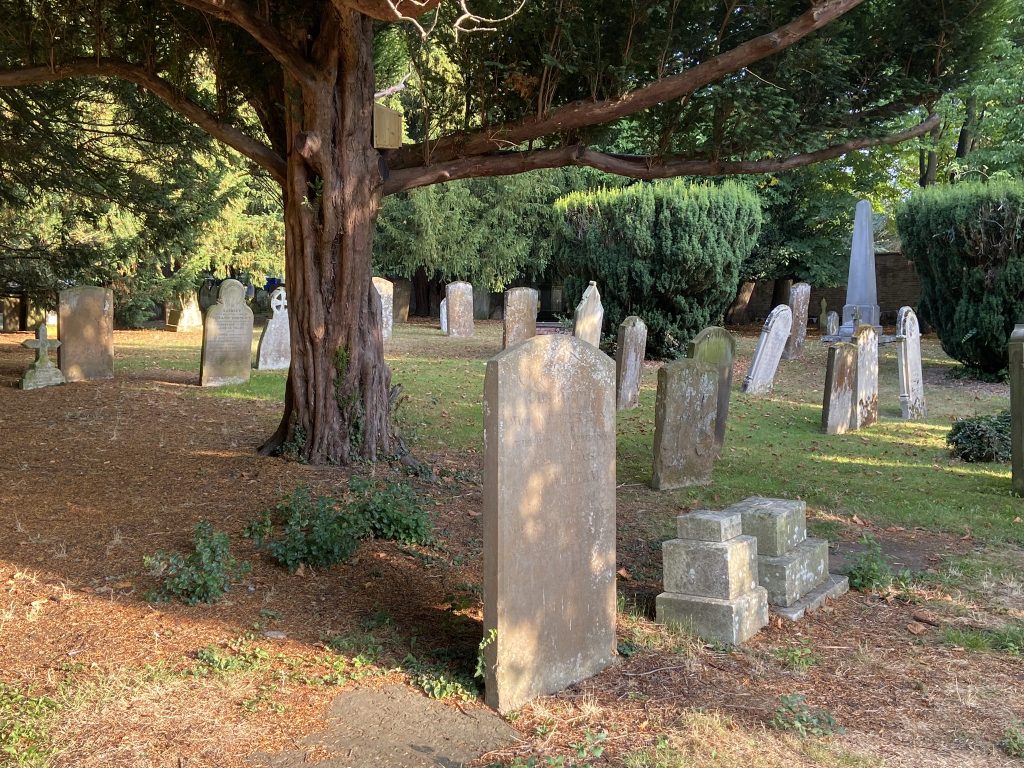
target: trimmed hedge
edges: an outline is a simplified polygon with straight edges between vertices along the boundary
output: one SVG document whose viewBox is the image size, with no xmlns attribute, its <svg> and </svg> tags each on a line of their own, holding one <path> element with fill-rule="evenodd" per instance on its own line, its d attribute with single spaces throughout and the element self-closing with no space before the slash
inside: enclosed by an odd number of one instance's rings
<svg viewBox="0 0 1024 768">
<path fill-rule="evenodd" d="M 991 182 L 938 186 L 918 191 L 898 209 L 896 221 L 905 254 L 913 260 L 922 281 L 921 315 L 935 328 L 946 354 L 968 366 L 992 374 L 1007 368 L 1007 342 L 1016 322 L 1024 321 L 1024 184 Z"/>
</svg>

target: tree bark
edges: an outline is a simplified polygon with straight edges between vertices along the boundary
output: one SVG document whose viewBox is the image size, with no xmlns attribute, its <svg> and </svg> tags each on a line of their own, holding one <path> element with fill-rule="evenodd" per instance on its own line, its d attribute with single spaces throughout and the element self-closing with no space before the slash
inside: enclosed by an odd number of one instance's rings
<svg viewBox="0 0 1024 768">
<path fill-rule="evenodd" d="M 315 83 L 287 82 L 285 112 L 288 146 L 285 196 L 286 261 L 292 353 L 283 418 L 277 431 L 260 449 L 262 453 L 277 452 L 288 442 L 306 462 L 347 464 L 359 456 L 372 460 L 391 451 L 395 441 L 389 414 L 390 372 L 384 360 L 380 300 L 371 282 L 372 239 L 383 187 L 379 154 L 372 145 L 373 68 L 372 63 L 372 20 L 353 11 L 338 11 L 337 34 L 323 34 L 320 73 Z"/>
</svg>

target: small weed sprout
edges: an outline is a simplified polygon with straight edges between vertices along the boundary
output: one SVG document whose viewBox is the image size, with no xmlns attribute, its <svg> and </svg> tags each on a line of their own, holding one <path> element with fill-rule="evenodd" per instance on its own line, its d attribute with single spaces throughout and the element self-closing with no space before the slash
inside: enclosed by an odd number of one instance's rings
<svg viewBox="0 0 1024 768">
<path fill-rule="evenodd" d="M 998 744 L 1008 756 L 1015 758 L 1024 759 L 1024 722 L 1018 722 L 1006 729 L 1004 737 Z"/>
<path fill-rule="evenodd" d="M 850 587 L 863 592 L 880 591 L 888 589 L 893 581 L 893 574 L 877 540 L 869 534 L 865 534 L 860 541 L 865 545 L 865 550 L 856 556 L 848 574 Z"/>
<path fill-rule="evenodd" d="M 800 693 L 781 697 L 780 704 L 776 709 L 772 721 L 772 725 L 779 730 L 794 730 L 801 736 L 824 736 L 842 733 L 843 729 L 839 727 L 833 716 L 823 708 L 811 707 L 807 705 L 805 697 Z"/>
</svg>

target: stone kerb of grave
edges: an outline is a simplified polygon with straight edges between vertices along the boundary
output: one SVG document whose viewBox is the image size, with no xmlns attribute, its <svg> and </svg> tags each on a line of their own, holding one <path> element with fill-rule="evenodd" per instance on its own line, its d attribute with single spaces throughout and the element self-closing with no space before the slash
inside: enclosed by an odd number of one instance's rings
<svg viewBox="0 0 1024 768">
<path fill-rule="evenodd" d="M 256 368 L 260 370 L 276 370 L 287 369 L 290 364 L 290 331 L 286 287 L 279 286 L 271 293 L 270 304 L 272 315 L 263 328 L 258 345 Z"/>
<path fill-rule="evenodd" d="M 718 382 L 717 407 L 715 425 L 715 441 L 716 453 L 720 454 L 725 439 L 733 378 L 733 365 L 736 355 L 736 338 L 726 329 L 712 325 L 698 333 L 688 346 L 687 357 L 714 366 L 718 372 Z"/>
<path fill-rule="evenodd" d="M 457 281 L 446 285 L 447 329 L 447 335 L 452 338 L 466 338 L 474 335 L 474 313 L 473 288 L 471 284 L 467 282 Z M 442 321 L 442 330 L 444 330 L 444 321 Z"/>
<path fill-rule="evenodd" d="M 797 620 L 820 607 L 828 597 L 836 597 L 848 591 L 848 578 L 830 575 L 828 569 L 828 541 L 806 537 L 806 502 L 757 497 L 750 497 L 724 510 L 741 516 L 743 533 L 757 539 L 758 583 L 767 590 L 768 600 L 776 612 L 788 619 Z"/>
<path fill-rule="evenodd" d="M 642 319 L 636 316 L 629 316 L 620 324 L 617 335 L 616 359 L 616 375 L 617 387 L 616 402 L 618 410 L 628 410 L 636 408 L 639 404 L 639 396 L 643 367 L 646 351 L 647 328 Z"/>
<path fill-rule="evenodd" d="M 36 351 L 36 359 L 24 373 L 20 381 L 20 389 L 27 390 L 40 388 L 67 383 L 59 367 L 54 366 L 49 357 L 49 350 L 59 348 L 62 343 L 58 340 L 49 340 L 46 325 L 41 323 L 37 330 L 36 339 L 23 341 L 22 346 Z"/>
<path fill-rule="evenodd" d="M 539 309 L 539 292 L 535 289 L 522 287 L 507 290 L 504 294 L 503 317 L 503 350 L 537 335 L 537 325 L 536 320 Z"/>
<path fill-rule="evenodd" d="M 899 395 L 902 418 L 911 420 L 925 418 L 927 414 L 923 381 L 921 350 L 921 334 L 918 319 L 911 307 L 903 307 L 898 311 L 896 336 L 898 347 Z"/>
<path fill-rule="evenodd" d="M 655 413 L 654 456 L 652 486 L 656 491 L 710 483 L 716 453 L 714 428 L 718 404 L 718 370 L 711 365 L 694 360 L 682 359 L 665 365 L 658 370 L 658 384 Z"/>
<path fill-rule="evenodd" d="M 615 659 L 616 578 L 615 535 L 615 374 L 613 361 L 594 346 L 568 335 L 536 336 L 501 353 L 487 362 L 484 397 L 484 441 L 485 447 L 483 541 L 485 662 L 487 703 L 504 713 L 536 697 L 559 691 L 604 669 Z"/>
<path fill-rule="evenodd" d="M 768 623 L 768 592 L 758 584 L 757 541 L 753 536 L 743 534 L 741 516 L 735 512 L 698 511 L 677 517 L 677 538 L 663 542 L 663 592 L 656 597 L 656 620 L 663 625 L 689 627 L 699 636 L 709 641 L 736 644 L 745 642 Z"/>
<path fill-rule="evenodd" d="M 373 285 L 376 290 L 380 300 L 381 306 L 381 316 L 382 322 L 381 326 L 383 338 L 386 341 L 390 339 L 392 335 L 394 319 L 394 284 L 390 281 L 381 277 L 373 277 L 372 280 Z"/>
<path fill-rule="evenodd" d="M 68 382 L 113 378 L 113 294 L 110 288 L 83 286 L 59 291 L 57 326 L 61 345 L 58 351 L 58 361 L 61 371 Z"/>
<path fill-rule="evenodd" d="M 248 382 L 251 374 L 251 351 L 253 332 L 253 313 L 245 302 L 245 286 L 233 279 L 227 279 L 221 283 L 216 303 L 209 308 L 205 316 L 200 371 L 200 386 L 217 386 Z"/>
<path fill-rule="evenodd" d="M 743 391 L 752 395 L 766 394 L 771 392 L 775 375 L 792 326 L 792 311 L 788 305 L 779 305 L 772 310 L 766 320 L 751 362 L 749 371 L 743 382 Z"/>
<path fill-rule="evenodd" d="M 580 301 L 575 310 L 574 315 L 573 335 L 598 348 L 600 343 L 604 312 L 596 282 L 590 281 L 582 296 Z"/>
</svg>

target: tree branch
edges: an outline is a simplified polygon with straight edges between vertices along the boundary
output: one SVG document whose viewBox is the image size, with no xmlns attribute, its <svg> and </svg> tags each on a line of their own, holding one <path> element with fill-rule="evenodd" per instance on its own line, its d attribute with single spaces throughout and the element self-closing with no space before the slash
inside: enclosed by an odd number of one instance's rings
<svg viewBox="0 0 1024 768">
<path fill-rule="evenodd" d="M 20 70 L 0 71 L 0 87 L 15 87 L 46 83 L 76 77 L 96 76 L 103 77 L 115 77 L 132 82 L 148 90 L 177 112 L 188 118 L 215 138 L 232 147 L 264 168 L 280 183 L 284 183 L 286 175 L 286 161 L 271 148 L 234 127 L 220 122 L 208 111 L 175 90 L 169 82 L 142 67 L 118 60 L 84 58 L 51 67 L 45 66 L 28 67 Z"/>
<path fill-rule="evenodd" d="M 642 157 L 603 153 L 582 145 L 573 145 L 549 150 L 500 152 L 459 159 L 422 168 L 404 169 L 392 172 L 385 183 L 383 194 L 387 195 L 428 185 L 475 177 L 512 175 L 535 170 L 572 166 L 586 166 L 610 173 L 640 179 L 656 179 L 683 176 L 719 176 L 749 174 L 780 173 L 845 155 L 850 152 L 877 146 L 897 144 L 924 135 L 941 122 L 939 116 L 934 114 L 913 128 L 883 137 L 854 139 L 819 150 L 786 157 L 747 161 L 722 161 Z"/>
<path fill-rule="evenodd" d="M 614 121 L 657 105 L 683 97 L 719 79 L 787 48 L 858 6 L 864 0 L 827 0 L 813 5 L 811 9 L 790 22 L 769 33 L 755 38 L 676 75 L 666 77 L 614 99 L 595 101 L 576 101 L 542 115 L 534 115 L 518 121 L 465 134 L 450 135 L 429 144 L 429 158 L 426 144 L 409 145 L 391 154 L 391 168 L 401 169 L 448 161 L 461 157 L 492 153 L 513 147 L 533 139 Z"/>
<path fill-rule="evenodd" d="M 298 80 L 309 86 L 317 80 L 317 71 L 313 63 L 303 56 L 281 32 L 266 20 L 252 13 L 249 8 L 237 0 L 176 0 L 179 4 L 199 11 L 214 18 L 227 22 L 244 30 L 277 61 Z"/>
</svg>

